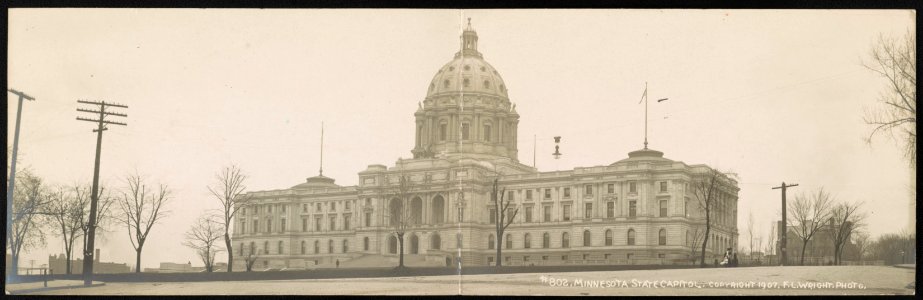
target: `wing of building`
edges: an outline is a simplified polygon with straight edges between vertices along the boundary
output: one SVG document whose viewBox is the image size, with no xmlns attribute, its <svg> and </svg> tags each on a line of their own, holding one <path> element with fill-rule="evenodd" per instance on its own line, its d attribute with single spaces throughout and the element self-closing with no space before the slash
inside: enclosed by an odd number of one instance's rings
<svg viewBox="0 0 923 300">
<path fill-rule="evenodd" d="M 664 153 L 647 148 L 628 153 L 628 157 L 607 165 L 576 168 L 568 171 L 542 172 L 519 162 L 517 144 L 519 115 L 508 97 L 506 83 L 478 50 L 478 35 L 470 26 L 462 33 L 460 49 L 449 62 L 439 68 L 427 88 L 427 95 L 414 114 L 416 134 L 413 157 L 395 162 L 394 166 L 374 164 L 359 173 L 359 186 L 338 186 L 334 179 L 318 175 L 288 189 L 249 192 L 243 197 L 253 197 L 252 204 L 236 216 L 233 231 L 235 269 L 242 271 L 249 260 L 255 269 L 310 268 L 339 267 L 396 267 L 400 246 L 395 231 L 401 212 L 411 213 L 415 222 L 407 228 L 404 238 L 405 263 L 409 266 L 488 265 L 501 258 L 505 265 L 528 265 L 688 263 L 701 245 L 705 220 L 703 210 L 690 188 L 695 179 L 712 171 L 707 165 L 690 165 L 662 157 Z M 737 245 L 737 181 L 727 178 L 720 183 L 712 215 L 708 253 L 710 259 Z M 499 184 L 518 211 L 512 224 L 506 230 L 502 245 L 497 245 L 493 202 L 490 197 L 493 179 L 499 177 Z M 401 175 L 410 180 L 403 202 L 398 189 Z M 496 257 L 495 247 L 503 247 L 502 258 Z M 408 204 L 409 210 L 399 209 Z"/>
</svg>

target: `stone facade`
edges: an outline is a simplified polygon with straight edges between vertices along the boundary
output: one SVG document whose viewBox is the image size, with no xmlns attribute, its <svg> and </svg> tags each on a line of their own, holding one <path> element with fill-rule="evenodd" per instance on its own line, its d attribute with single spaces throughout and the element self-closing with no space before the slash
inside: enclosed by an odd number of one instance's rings
<svg viewBox="0 0 923 300">
<path fill-rule="evenodd" d="M 338 260 L 345 267 L 396 265 L 398 247 L 392 218 L 398 205 L 408 205 L 417 222 L 406 231 L 404 252 L 409 262 L 419 265 L 491 264 L 497 259 L 494 247 L 503 247 L 504 265 L 689 263 L 692 251 L 694 229 L 704 230 L 704 214 L 690 188 L 691 182 L 711 171 L 709 167 L 665 159 L 662 152 L 646 148 L 629 153 L 628 157 L 606 166 L 580 167 L 567 171 L 543 172 L 518 162 L 516 145 L 519 116 L 508 97 L 506 84 L 477 50 L 477 34 L 469 27 L 461 36 L 462 45 L 456 57 L 438 71 L 415 115 L 416 137 L 412 158 L 399 160 L 393 167 L 375 164 L 360 173 L 358 186 L 338 186 L 332 178 L 317 175 L 289 189 L 250 192 L 243 196 L 253 198 L 252 204 L 236 216 L 233 230 L 235 270 L 244 270 L 248 256 L 256 269 L 335 267 Z M 711 259 L 727 247 L 737 247 L 737 181 L 723 174 L 707 253 Z M 494 207 L 490 195 L 494 177 L 519 210 L 502 245 L 495 245 Z M 409 179 L 410 189 L 401 201 L 397 189 L 400 175 Z"/>
</svg>

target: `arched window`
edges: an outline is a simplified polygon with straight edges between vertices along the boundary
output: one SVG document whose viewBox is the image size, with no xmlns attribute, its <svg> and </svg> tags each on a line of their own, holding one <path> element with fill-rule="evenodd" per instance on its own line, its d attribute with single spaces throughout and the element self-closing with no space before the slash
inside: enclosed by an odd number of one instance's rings
<svg viewBox="0 0 923 300">
<path fill-rule="evenodd" d="M 431 249 L 437 250 L 441 249 L 441 238 L 438 234 L 434 234 L 431 238 Z"/>
<path fill-rule="evenodd" d="M 659 245 L 666 245 L 666 230 L 664 229 L 660 229 L 658 234 L 659 240 Z"/>
<path fill-rule="evenodd" d="M 397 252 L 398 242 L 396 237 L 394 236 L 389 236 L 388 240 L 389 248 L 389 253 L 392 254 L 396 254 Z"/>
<path fill-rule="evenodd" d="M 562 235 L 562 248 L 569 248 L 569 236 L 567 232 L 564 232 Z"/>
<path fill-rule="evenodd" d="M 256 251 L 255 244 L 256 243 L 252 242 L 250 244 L 249 254 L 256 254 Z"/>
<path fill-rule="evenodd" d="M 278 241 L 277 254 L 283 254 L 283 241 Z"/>
<path fill-rule="evenodd" d="M 468 78 L 464 78 L 466 79 L 463 79 L 463 87 L 469 87 L 470 83 L 470 80 Z"/>
<path fill-rule="evenodd" d="M 269 246 L 268 241 L 264 241 L 264 245 L 263 254 L 269 254 Z"/>
<path fill-rule="evenodd" d="M 433 199 L 432 206 L 432 219 L 434 224 L 440 224 L 444 222 L 445 210 L 445 202 L 442 196 L 437 196 Z"/>
<path fill-rule="evenodd" d="M 334 244 L 333 240 L 328 240 L 328 253 L 334 253 Z"/>
<path fill-rule="evenodd" d="M 342 242 L 342 251 L 343 253 L 347 253 L 349 248 L 348 245 L 348 240 L 345 240 L 345 238 Z"/>
<path fill-rule="evenodd" d="M 410 220 L 410 224 L 421 224 L 423 220 L 422 212 L 423 208 L 422 199 L 416 196 L 411 202 L 412 219 Z"/>
<path fill-rule="evenodd" d="M 302 255 L 306 254 L 306 243 L 305 241 L 301 241 L 300 246 L 300 252 Z"/>
<path fill-rule="evenodd" d="M 633 229 L 629 229 L 627 235 L 627 244 L 630 245 L 635 245 L 635 232 Z"/>
<path fill-rule="evenodd" d="M 495 238 L 493 234 L 490 234 L 488 238 L 488 249 L 494 249 L 495 245 Z"/>
<path fill-rule="evenodd" d="M 318 254 L 320 253 L 319 242 L 320 241 L 315 241 L 314 244 L 314 254 Z"/>
<path fill-rule="evenodd" d="M 398 225 L 400 222 L 403 204 L 401 203 L 400 199 L 394 198 L 390 201 L 389 209 L 390 215 L 390 224 L 393 226 Z"/>
<path fill-rule="evenodd" d="M 450 86 L 450 82 L 447 78 L 445 81 L 444 79 L 444 87 L 447 88 Z"/>
<path fill-rule="evenodd" d="M 486 80 L 483 83 L 484 89 L 489 89 L 490 87 L 490 82 Z"/>
<path fill-rule="evenodd" d="M 462 140 L 468 140 L 470 137 L 470 127 L 469 123 L 463 123 L 462 122 L 461 127 Z"/>
<path fill-rule="evenodd" d="M 512 240 L 512 236 L 511 234 L 507 234 L 505 238 L 505 248 L 508 249 L 512 249 L 513 242 Z"/>
<path fill-rule="evenodd" d="M 369 239 L 368 237 L 364 237 L 363 240 L 363 249 L 364 251 L 368 251 L 369 249 Z"/>
<path fill-rule="evenodd" d="M 591 246 L 591 234 L 589 230 L 585 230 L 583 234 L 583 246 Z"/>
<path fill-rule="evenodd" d="M 490 142 L 491 140 L 491 125 L 489 124 L 484 124 L 483 128 L 484 132 L 484 133 L 483 137 L 484 141 Z"/>
<path fill-rule="evenodd" d="M 418 254 L 419 252 L 419 239 L 417 235 L 415 234 L 411 234 L 409 239 L 410 241 L 410 254 Z"/>
<path fill-rule="evenodd" d="M 447 124 L 445 123 L 441 123 L 439 126 L 439 140 L 441 141 L 445 141 L 447 136 Z"/>
<path fill-rule="evenodd" d="M 607 229 L 605 232 L 605 245 L 607 246 L 611 246 L 613 243 L 613 235 L 611 230 Z"/>
<path fill-rule="evenodd" d="M 531 248 L 531 235 L 528 233 L 527 232 L 524 236 L 524 248 L 527 248 L 525 249 Z"/>
<path fill-rule="evenodd" d="M 550 246 L 550 237 L 549 233 L 545 233 L 543 234 L 542 243 L 542 247 L 545 248 L 549 248 Z"/>
</svg>

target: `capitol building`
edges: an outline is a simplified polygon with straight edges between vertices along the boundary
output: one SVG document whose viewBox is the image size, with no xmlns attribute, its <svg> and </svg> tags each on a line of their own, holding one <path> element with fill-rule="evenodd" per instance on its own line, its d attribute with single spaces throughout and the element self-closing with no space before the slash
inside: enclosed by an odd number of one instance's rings
<svg viewBox="0 0 923 300">
<path fill-rule="evenodd" d="M 341 186 L 322 174 L 285 189 L 247 192 L 251 203 L 235 216 L 232 239 L 235 270 L 244 270 L 249 257 L 255 269 L 279 269 L 385 267 L 398 265 L 397 214 L 408 212 L 414 216 L 403 240 L 406 266 L 487 266 L 500 259 L 504 265 L 690 264 L 701 245 L 705 221 L 704 211 L 692 190 L 693 181 L 713 171 L 708 165 L 691 165 L 663 157 L 665 153 L 645 147 L 599 165 L 545 173 L 518 161 L 518 113 L 509 98 L 505 81 L 478 50 L 478 34 L 468 25 L 461 35 L 460 48 L 449 62 L 439 68 L 426 87 L 426 97 L 414 112 L 415 138 L 410 157 L 399 160 L 392 166 L 373 164 L 359 172 L 357 186 Z M 711 217 L 707 257 L 709 263 L 729 247 L 736 249 L 738 185 L 732 176 L 723 176 Z M 498 245 L 496 234 L 496 211 L 490 195 L 495 178 L 517 212 Z M 401 175 L 408 179 L 409 187 L 401 200 L 397 188 Z M 502 257 L 496 257 L 496 247 L 502 247 Z"/>
</svg>

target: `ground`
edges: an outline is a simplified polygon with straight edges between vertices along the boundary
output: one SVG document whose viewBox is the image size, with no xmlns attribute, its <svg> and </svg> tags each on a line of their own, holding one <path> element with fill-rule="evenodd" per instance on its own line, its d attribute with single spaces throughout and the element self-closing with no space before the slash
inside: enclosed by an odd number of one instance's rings
<svg viewBox="0 0 923 300">
<path fill-rule="evenodd" d="M 914 294 L 915 269 L 886 266 L 807 266 L 803 267 L 771 267 L 649 270 L 590 272 L 530 273 L 451 276 L 432 276 L 385 278 L 237 281 L 199 282 L 157 282 L 131 283 L 111 282 L 101 286 L 40 291 L 31 294 L 68 295 L 237 295 L 242 294 L 265 295 L 454 295 L 708 295 L 873 295 Z"/>
</svg>

